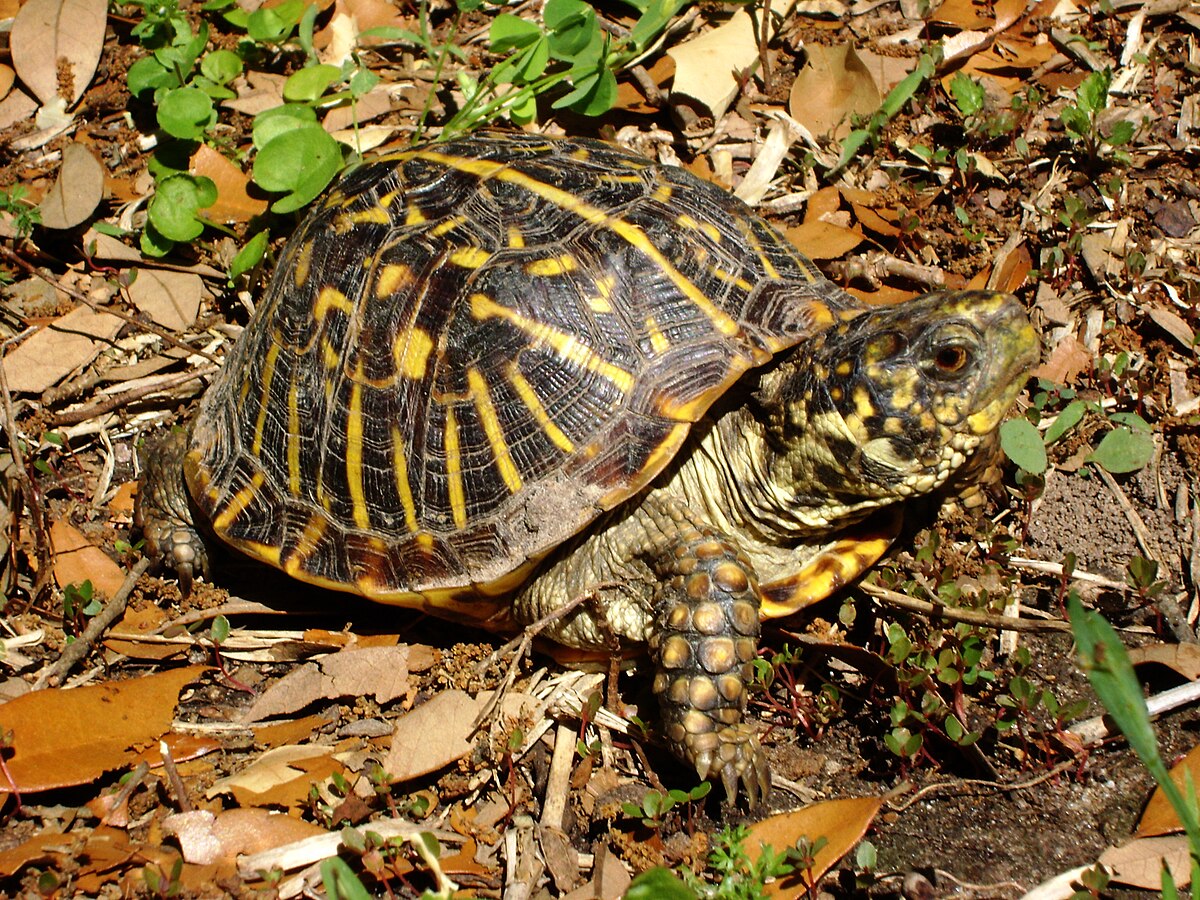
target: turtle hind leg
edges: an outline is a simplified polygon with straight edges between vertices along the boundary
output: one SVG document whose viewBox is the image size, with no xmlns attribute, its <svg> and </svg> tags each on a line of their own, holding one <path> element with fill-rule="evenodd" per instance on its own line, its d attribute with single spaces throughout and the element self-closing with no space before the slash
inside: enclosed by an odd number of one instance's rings
<svg viewBox="0 0 1200 900">
<path fill-rule="evenodd" d="M 665 734 L 673 753 L 694 766 L 700 778 L 719 777 L 731 801 L 742 786 L 752 806 L 765 797 L 769 789 L 769 769 L 754 727 L 744 720 L 760 629 L 760 597 L 752 566 L 733 544 L 719 536 L 687 528 L 660 559 L 663 578 L 655 606 L 655 624 L 649 645 L 655 668 L 654 693 L 659 697 Z"/>
<path fill-rule="evenodd" d="M 176 572 L 183 594 L 188 595 L 196 576 L 209 577 L 209 560 L 204 541 L 195 525 L 183 473 L 183 464 L 189 444 L 188 431 L 173 430 L 160 438 L 147 441 L 140 454 L 143 472 L 138 491 L 134 517 L 135 525 L 141 528 L 146 544 L 147 554 L 154 559 L 161 559 Z"/>
</svg>

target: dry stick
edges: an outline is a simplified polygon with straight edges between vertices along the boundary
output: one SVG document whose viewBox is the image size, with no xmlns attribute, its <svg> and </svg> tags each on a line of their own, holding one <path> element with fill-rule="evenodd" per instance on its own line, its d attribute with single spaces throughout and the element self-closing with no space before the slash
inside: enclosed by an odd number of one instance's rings
<svg viewBox="0 0 1200 900">
<path fill-rule="evenodd" d="M 566 801 L 569 792 L 570 780 L 576 749 L 576 736 L 574 730 L 560 723 L 556 729 L 555 738 L 541 819 L 540 823 L 544 826 L 562 830 Z"/>
<path fill-rule="evenodd" d="M 167 779 L 175 796 L 181 812 L 187 813 L 193 811 L 194 807 L 188 797 L 186 788 L 178 771 L 166 740 L 159 740 L 159 749 Z"/>
<path fill-rule="evenodd" d="M 152 566 L 152 561 L 144 556 L 130 570 L 121 586 L 99 614 L 93 618 L 83 634 L 66 648 L 58 660 L 43 669 L 33 684 L 33 690 L 44 688 L 51 680 L 60 680 L 81 660 L 86 657 L 100 637 L 124 612 L 133 589 L 139 578 Z"/>
<path fill-rule="evenodd" d="M 1144 522 L 1112 475 L 1099 466 L 1094 467 L 1102 480 L 1116 499 L 1134 532 L 1136 540 L 1146 557 L 1157 564 L 1159 572 L 1166 575 L 1169 571 L 1165 565 L 1163 555 L 1156 541 L 1150 534 Z M 1173 635 L 1180 643 L 1200 643 L 1195 631 L 1189 627 L 1186 617 L 1174 597 L 1168 596 L 1165 592 L 1153 600 L 1155 604 L 1162 614 Z"/>
<path fill-rule="evenodd" d="M 894 591 L 871 584 L 860 584 L 860 588 L 866 593 L 891 605 L 922 614 L 1002 630 L 1030 632 L 1071 632 L 1069 623 L 1054 620 L 1038 622 L 1022 619 L 995 615 L 941 605 L 915 599 Z"/>
<path fill-rule="evenodd" d="M 27 470 L 17 430 L 16 417 L 2 359 L 0 359 L 0 401 L 3 418 L 0 424 L 8 435 L 10 448 L 16 473 L 34 528 L 35 546 L 38 563 L 38 572 L 31 599 L 36 602 L 49 585 L 52 572 L 52 553 L 43 508 L 39 500 L 40 493 Z M 13 508 L 14 522 L 19 514 L 19 509 Z"/>
<path fill-rule="evenodd" d="M 174 388 L 193 380 L 210 376 L 220 370 L 218 366 L 214 366 L 186 373 L 181 373 L 175 377 L 153 385 L 146 385 L 141 388 L 129 390 L 111 397 L 74 410 L 70 410 L 57 414 L 54 419 L 54 426 L 74 425 L 95 418 L 122 407 L 149 395 Z"/>
<path fill-rule="evenodd" d="M 81 292 L 63 284 L 58 280 L 47 275 L 10 249 L 0 246 L 0 253 L 28 273 L 43 280 L 57 290 L 62 292 L 96 312 L 114 316 L 140 329 L 154 334 L 173 346 L 204 358 L 213 363 L 219 363 L 218 359 L 205 351 L 192 347 L 165 329 L 154 323 L 140 320 L 119 309 L 102 306 L 96 303 Z"/>
</svg>

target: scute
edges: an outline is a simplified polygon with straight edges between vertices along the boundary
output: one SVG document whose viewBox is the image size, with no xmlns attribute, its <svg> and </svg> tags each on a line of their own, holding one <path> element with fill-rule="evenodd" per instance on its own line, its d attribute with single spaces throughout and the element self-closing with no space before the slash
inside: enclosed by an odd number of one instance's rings
<svg viewBox="0 0 1200 900">
<path fill-rule="evenodd" d="M 408 605 L 509 584 L 522 570 L 649 483 L 677 452 L 693 422 L 747 369 L 859 309 L 783 238 L 732 197 L 677 168 L 662 167 L 595 141 L 489 134 L 386 156 L 348 174 L 301 226 L 246 332 L 203 400 L 185 472 L 194 500 L 222 539 L 307 581 Z"/>
</svg>

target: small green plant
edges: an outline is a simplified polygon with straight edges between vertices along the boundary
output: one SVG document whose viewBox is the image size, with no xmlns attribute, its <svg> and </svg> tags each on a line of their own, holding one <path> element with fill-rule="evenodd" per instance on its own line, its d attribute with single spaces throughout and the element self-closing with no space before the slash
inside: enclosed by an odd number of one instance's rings
<svg viewBox="0 0 1200 900">
<path fill-rule="evenodd" d="M 666 824 L 669 813 L 678 806 L 699 802 L 711 792 L 712 784 L 703 780 L 689 791 L 674 789 L 664 792 L 656 790 L 647 791 L 640 804 L 628 802 L 622 804 L 622 813 L 632 819 L 639 819 L 642 825 L 650 829 L 660 829 Z"/>
<path fill-rule="evenodd" d="M 1125 120 L 1115 122 L 1106 134 L 1101 128 L 1101 114 L 1107 109 L 1113 72 L 1108 68 L 1088 74 L 1076 89 L 1075 102 L 1064 107 L 1060 118 L 1065 132 L 1070 140 L 1084 149 L 1089 163 L 1093 165 L 1105 156 L 1111 156 L 1113 160 L 1123 165 L 1129 165 L 1132 161 L 1128 152 L 1122 148 L 1130 142 L 1135 130 L 1132 122 Z"/>
<path fill-rule="evenodd" d="M 1195 786 L 1188 781 L 1185 792 L 1174 782 L 1161 756 L 1142 690 L 1125 647 L 1110 624 L 1097 612 L 1085 609 L 1076 595 L 1068 600 L 1068 615 L 1078 648 L 1080 663 L 1100 701 L 1167 798 L 1187 836 L 1191 866 L 1191 884 L 1200 884 L 1200 816 Z M 1163 868 L 1162 887 L 1164 897 L 1178 897 L 1178 892 L 1169 871 Z"/>
<path fill-rule="evenodd" d="M 40 209 L 28 199 L 29 193 L 26 187 L 20 184 L 16 184 L 5 190 L 0 190 L 0 214 L 6 218 L 20 240 L 27 239 L 35 227 L 41 223 Z"/>
<path fill-rule="evenodd" d="M 96 615 L 103 609 L 103 605 L 98 598 L 94 597 L 94 586 L 90 580 L 86 580 L 79 584 L 68 584 L 63 589 L 63 609 L 64 623 L 70 623 L 75 634 L 81 633 L 86 627 L 86 620 Z"/>
<path fill-rule="evenodd" d="M 388 896 L 393 896 L 392 880 L 397 879 L 408 885 L 411 880 L 411 867 L 407 861 L 415 856 L 435 879 L 436 891 L 427 889 L 420 895 L 424 898 L 452 898 L 459 886 L 446 876 L 440 865 L 441 848 L 435 836 L 427 831 L 408 836 L 385 838 L 371 830 L 361 831 L 348 827 L 342 829 L 340 835 L 347 850 L 359 856 L 366 871 L 383 885 Z M 321 864 L 322 879 L 329 896 L 360 900 L 373 896 L 346 862 L 338 857 L 331 857 Z"/>
<path fill-rule="evenodd" d="M 1089 413 L 1100 416 L 1109 427 L 1085 460 L 1117 475 L 1141 470 L 1152 459 L 1155 451 L 1150 425 L 1141 416 L 1131 412 L 1108 412 L 1097 402 L 1079 398 L 1074 390 L 1040 379 L 1030 411 L 1030 417 L 1039 418 L 1060 403 L 1064 404 L 1043 435 L 1029 419 L 1018 417 L 1003 423 L 1000 429 L 1001 448 L 1022 471 L 1041 476 L 1048 468 L 1047 447 L 1060 440 L 1078 426 Z M 1128 364 L 1121 353 L 1112 365 L 1112 373 L 1119 375 Z"/>
<path fill-rule="evenodd" d="M 807 873 L 810 883 L 816 855 L 827 841 L 823 836 L 813 841 L 803 838 L 794 846 L 779 853 L 764 844 L 757 859 L 752 861 L 746 847 L 750 829 L 744 825 L 725 827 L 714 836 L 705 871 L 699 875 L 685 870 L 680 875 L 662 866 L 645 871 L 634 879 L 625 895 L 625 900 L 699 900 L 703 898 L 719 898 L 723 900 L 764 900 L 768 897 L 767 882 L 798 872 Z"/>
</svg>

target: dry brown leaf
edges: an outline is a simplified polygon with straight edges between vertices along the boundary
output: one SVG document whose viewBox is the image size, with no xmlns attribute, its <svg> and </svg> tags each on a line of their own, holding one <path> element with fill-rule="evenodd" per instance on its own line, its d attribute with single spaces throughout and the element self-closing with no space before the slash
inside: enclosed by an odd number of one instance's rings
<svg viewBox="0 0 1200 900">
<path fill-rule="evenodd" d="M 329 716 L 317 714 L 296 719 L 292 719 L 253 728 L 255 744 L 267 750 L 290 744 L 297 744 L 311 738 L 332 722 Z"/>
<path fill-rule="evenodd" d="M 95 590 L 106 598 L 111 598 L 124 582 L 125 574 L 121 567 L 65 520 L 58 520 L 51 525 L 50 537 L 54 555 L 54 576 L 59 586 L 78 585 L 90 580 Z"/>
<path fill-rule="evenodd" d="M 78 143 L 71 143 L 64 146 L 61 166 L 57 178 L 39 205 L 43 226 L 53 229 L 69 229 L 80 225 L 90 217 L 102 200 L 105 174 L 104 169 L 87 147 Z"/>
<path fill-rule="evenodd" d="M 17 15 L 12 26 L 10 41 L 13 66 L 23 82 L 44 105 L 50 105 L 61 95 L 70 108 L 80 99 L 95 73 L 102 51 L 106 25 L 107 7 L 105 0 L 28 0 Z"/>
<path fill-rule="evenodd" d="M 391 112 L 392 108 L 392 93 L 386 86 L 379 86 L 350 104 L 331 109 L 321 122 L 322 126 L 327 132 L 332 133 L 360 125 Z"/>
<path fill-rule="evenodd" d="M 1157 787 L 1148 802 L 1136 829 L 1135 837 L 1142 838 L 1171 834 L 1182 831 L 1182 825 L 1161 787 Z M 1182 790 L 1186 790 L 1186 780 L 1189 772 L 1194 785 L 1200 786 L 1200 745 L 1187 753 L 1169 772 L 1172 781 Z"/>
<path fill-rule="evenodd" d="M 0 99 L 5 98 L 13 86 L 15 79 L 15 72 L 11 67 L 5 64 L 0 64 Z"/>
<path fill-rule="evenodd" d="M 17 87 L 10 91 L 9 95 L 0 102 L 0 130 L 5 130 L 15 125 L 29 121 L 37 111 L 37 103 L 35 99 Z"/>
<path fill-rule="evenodd" d="M 1007 253 L 1001 258 L 994 259 L 993 264 L 997 269 L 996 274 L 993 280 L 994 289 L 1006 292 L 1014 292 L 1024 284 L 1033 266 L 1032 258 L 1024 239 L 1012 251 Z"/>
<path fill-rule="evenodd" d="M 776 815 L 751 826 L 749 838 L 745 844 L 752 861 L 758 858 L 764 845 L 772 847 L 777 852 L 793 845 L 803 836 L 814 842 L 823 836 L 827 842 L 815 855 L 813 866 L 807 872 L 813 880 L 809 883 L 802 872 L 778 881 L 768 887 L 770 896 L 788 898 L 803 896 L 834 865 L 862 839 L 881 807 L 883 800 L 877 797 L 859 797 L 818 802 L 793 812 Z"/>
<path fill-rule="evenodd" d="M 852 202 L 851 206 L 858 223 L 865 229 L 883 237 L 890 238 L 899 237 L 902 233 L 902 229 L 886 217 L 888 213 L 895 214 L 888 210 L 880 211 L 859 203 Z"/>
<path fill-rule="evenodd" d="M 804 222 L 821 220 L 841 210 L 841 194 L 838 188 L 830 186 L 821 189 L 813 193 L 809 198 L 805 207 Z"/>
<path fill-rule="evenodd" d="M 667 50 L 667 55 L 675 61 L 676 71 L 671 94 L 676 103 L 685 97 L 719 120 L 741 88 L 741 74 L 758 63 L 758 43 L 752 18 L 743 10 L 737 10 L 725 24 Z"/>
<path fill-rule="evenodd" d="M 992 21 L 983 4 L 978 3 L 974 0 L 944 0 L 930 16 L 931 21 L 950 26 L 961 30 L 980 29 L 988 27 Z"/>
<path fill-rule="evenodd" d="M 253 71 L 248 71 L 244 82 L 239 79 L 236 83 L 238 95 L 236 99 L 223 101 L 223 106 L 251 116 L 270 108 L 274 108 L 283 104 L 283 87 L 287 80 L 285 76 Z"/>
<path fill-rule="evenodd" d="M 1149 316 L 1154 323 L 1174 338 L 1189 352 L 1195 352 L 1195 334 L 1193 330 L 1180 316 L 1163 306 L 1152 304 L 1147 310 Z"/>
<path fill-rule="evenodd" d="M 411 18 L 401 15 L 395 6 L 384 0 L 335 0 L 333 13 L 327 26 L 313 36 L 314 47 L 321 52 L 320 62 L 338 65 L 344 61 L 357 46 L 372 46 L 381 43 L 377 38 L 359 39 L 362 32 L 379 27 L 403 28 L 416 32 L 416 28 Z M 347 37 L 342 37 L 338 32 L 343 32 Z"/>
<path fill-rule="evenodd" d="M 880 105 L 881 96 L 875 81 L 851 45 L 829 46 L 810 44 L 805 48 L 809 58 L 794 81 L 789 99 L 789 114 L 817 136 L 831 135 L 838 140 L 849 134 L 852 114 L 870 114 Z"/>
<path fill-rule="evenodd" d="M 1200 679 L 1200 644 L 1170 644 L 1158 643 L 1129 649 L 1128 654 L 1133 665 L 1149 662 L 1157 663 L 1168 667 L 1187 679 L 1193 681 Z"/>
<path fill-rule="evenodd" d="M 198 864 L 235 863 L 238 854 L 250 854 L 267 851 L 297 841 L 326 834 L 325 830 L 314 824 L 296 819 L 289 815 L 261 809 L 232 809 L 217 814 L 204 810 L 169 815 L 163 822 L 164 833 L 178 837 L 185 861 Z"/>
<path fill-rule="evenodd" d="M 1164 862 L 1170 871 L 1177 887 L 1186 887 L 1190 881 L 1190 860 L 1186 835 L 1139 838 L 1119 847 L 1108 848 L 1100 856 L 1098 862 L 1111 870 L 1111 882 L 1149 890 L 1159 890 L 1162 886 L 1162 873 Z"/>
<path fill-rule="evenodd" d="M 860 244 L 864 238 L 856 229 L 844 227 L 820 220 L 803 222 L 801 225 L 787 228 L 785 234 L 792 243 L 803 251 L 806 256 L 818 260 L 839 258 Z"/>
<path fill-rule="evenodd" d="M 333 755 L 333 747 L 307 746 L 284 746 L 267 752 L 244 770 L 214 783 L 206 792 L 206 797 L 212 798 L 222 793 L 232 793 L 241 807 L 275 806 L 293 807 L 305 802 L 312 784 L 323 780 L 336 772 L 344 772 L 344 767 Z"/>
<path fill-rule="evenodd" d="M 251 196 L 248 192 L 249 178 L 237 165 L 203 142 L 190 160 L 189 172 L 194 175 L 208 177 L 215 183 L 218 193 L 217 201 L 211 206 L 205 208 L 205 217 L 215 222 L 228 223 L 244 223 L 266 211 L 267 203 L 265 198 Z"/>
<path fill-rule="evenodd" d="M 623 79 L 618 81 L 615 108 L 624 112 L 642 115 L 657 115 L 661 108 L 648 99 L 638 81 L 634 79 Z M 663 55 L 647 71 L 651 82 L 659 88 L 664 95 L 669 94 L 668 84 L 675 76 L 675 62 L 669 56 Z"/>
<path fill-rule="evenodd" d="M 427 648 L 402 646 L 347 649 L 317 661 L 300 666 L 271 686 L 242 714 L 244 722 L 258 721 L 279 715 L 290 714 L 320 699 L 334 699 L 346 696 L 373 695 L 378 703 L 385 703 L 410 692 L 408 659 L 411 652 L 428 653 Z"/>
<path fill-rule="evenodd" d="M 131 301 L 155 322 L 168 330 L 179 332 L 189 328 L 197 317 L 204 292 L 203 280 L 196 274 L 159 269 L 135 269 L 136 277 L 129 286 L 128 290 Z"/>
<path fill-rule="evenodd" d="M 393 781 L 400 782 L 436 771 L 465 756 L 471 751 L 476 733 L 474 720 L 491 700 L 491 692 L 485 692 L 474 698 L 462 690 L 447 690 L 396 720 L 390 751 L 381 765 Z M 525 695 L 510 691 L 503 697 L 502 706 L 505 715 L 517 715 L 524 704 L 534 702 Z"/>
<path fill-rule="evenodd" d="M 1044 363 L 1031 372 L 1034 377 L 1043 378 L 1065 385 L 1072 385 L 1081 372 L 1088 371 L 1093 364 L 1093 356 L 1082 343 L 1072 334 L 1061 339 Z"/>
<path fill-rule="evenodd" d="M 109 770 L 128 764 L 132 757 L 131 748 L 159 738 L 170 728 L 179 693 L 185 685 L 197 679 L 209 667 L 192 666 L 128 680 L 68 690 L 52 689 L 37 691 L 0 705 L 0 720 L 13 734 L 13 755 L 6 763 L 18 790 L 25 793 L 90 783 Z M 0 777 L 0 792 L 10 791 L 10 786 Z"/>
<path fill-rule="evenodd" d="M 3 363 L 10 390 L 22 392 L 40 393 L 55 384 L 64 377 L 94 359 L 122 327 L 124 321 L 114 316 L 96 312 L 86 307 L 78 307 L 33 335 L 5 357 Z"/>
<path fill-rule="evenodd" d="M 23 842 L 0 853 L 0 876 L 10 877 L 17 873 L 23 866 L 35 863 L 57 863 L 61 858 L 75 859 L 81 840 L 76 836 L 53 833 L 43 831 L 35 834 Z"/>
</svg>

